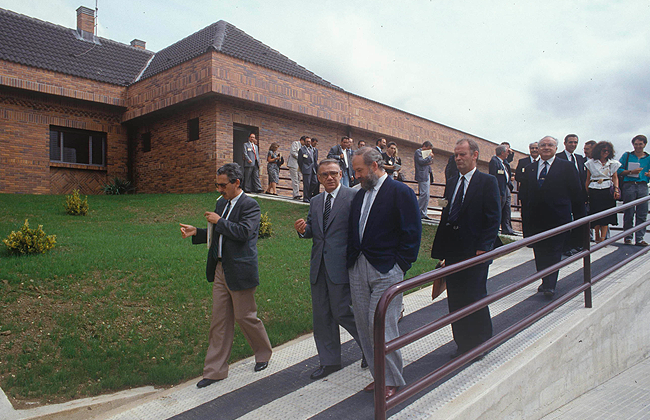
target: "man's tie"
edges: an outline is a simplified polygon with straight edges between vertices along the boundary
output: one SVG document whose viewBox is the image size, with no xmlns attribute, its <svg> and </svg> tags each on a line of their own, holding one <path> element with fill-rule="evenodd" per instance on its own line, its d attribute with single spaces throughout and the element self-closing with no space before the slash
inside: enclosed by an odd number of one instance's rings
<svg viewBox="0 0 650 420">
<path fill-rule="evenodd" d="M 212 240 L 215 241 L 216 239 L 216 244 L 213 248 L 213 256 L 216 260 L 220 258 L 220 254 L 221 252 L 220 248 L 222 247 L 222 235 L 218 234 L 214 235 L 217 236 Z M 225 208 L 221 215 L 222 218 L 226 218 L 228 215 L 229 209 L 231 203 L 229 199 Z"/>
<path fill-rule="evenodd" d="M 323 217 L 323 230 L 325 230 L 326 229 L 331 210 L 331 204 L 332 194 L 328 193 L 325 204 L 325 207 Z"/>
<path fill-rule="evenodd" d="M 254 144 L 252 144 L 252 148 L 254 153 L 256 163 L 258 161 L 258 157 L 256 149 L 256 145 Z"/>
<path fill-rule="evenodd" d="M 548 162 L 544 160 L 543 165 L 544 165 L 542 170 L 539 175 L 538 182 L 539 187 L 541 188 L 544 182 L 548 172 Z"/>
<path fill-rule="evenodd" d="M 360 241 L 362 241 L 363 236 L 367 219 L 369 214 L 370 206 L 375 190 L 374 188 L 366 192 L 367 198 L 362 209 L 359 222 L 359 229 Z"/>
<path fill-rule="evenodd" d="M 575 159 L 574 154 L 570 154 L 570 159 L 571 163 L 574 163 L 575 165 Z"/>
<path fill-rule="evenodd" d="M 465 177 L 461 175 L 460 181 L 460 185 L 457 191 L 456 196 L 452 205 L 449 215 L 448 222 L 453 223 L 458 219 L 462 205 L 464 197 L 465 185 Z"/>
</svg>

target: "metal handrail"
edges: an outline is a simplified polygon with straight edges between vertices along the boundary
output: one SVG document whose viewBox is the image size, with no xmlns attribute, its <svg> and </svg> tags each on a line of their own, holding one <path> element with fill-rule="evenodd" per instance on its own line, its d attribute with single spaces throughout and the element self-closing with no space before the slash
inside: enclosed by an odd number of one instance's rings
<svg viewBox="0 0 650 420">
<path fill-rule="evenodd" d="M 467 364 L 480 355 L 492 349 L 579 294 L 584 292 L 585 308 L 592 308 L 591 285 L 633 260 L 650 251 L 650 247 L 644 247 L 629 257 L 619 262 L 592 278 L 591 273 L 591 254 L 631 233 L 650 225 L 650 221 L 645 222 L 590 247 L 589 236 L 589 229 L 584 229 L 584 249 L 552 266 L 531 275 L 473 303 L 414 330 L 386 343 L 385 338 L 385 320 L 387 308 L 393 299 L 398 295 L 438 279 L 488 261 L 541 241 L 650 200 L 650 195 L 636 200 L 534 235 L 460 262 L 416 276 L 390 286 L 383 294 L 379 301 L 375 312 L 374 323 L 375 419 L 385 419 L 387 410 L 402 402 Z M 413 383 L 404 387 L 389 398 L 385 399 L 385 358 L 387 354 L 399 349 L 491 304 L 579 259 L 583 259 L 584 282 L 530 315 L 524 318 L 470 351 L 458 357 Z"/>
</svg>

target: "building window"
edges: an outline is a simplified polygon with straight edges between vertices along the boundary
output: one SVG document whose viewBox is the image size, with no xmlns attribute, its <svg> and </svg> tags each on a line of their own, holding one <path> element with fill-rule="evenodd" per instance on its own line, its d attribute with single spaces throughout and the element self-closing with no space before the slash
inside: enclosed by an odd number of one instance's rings
<svg viewBox="0 0 650 420">
<path fill-rule="evenodd" d="M 188 128 L 188 141 L 194 141 L 199 139 L 199 118 L 196 118 L 188 120 L 187 124 Z"/>
<path fill-rule="evenodd" d="M 50 160 L 56 162 L 104 166 L 106 165 L 106 133 L 88 131 L 57 127 L 50 127 Z"/>
<path fill-rule="evenodd" d="M 147 133 L 142 133 L 141 137 L 143 152 L 149 152 L 151 149 L 151 133 L 149 132 L 145 132 Z"/>
</svg>

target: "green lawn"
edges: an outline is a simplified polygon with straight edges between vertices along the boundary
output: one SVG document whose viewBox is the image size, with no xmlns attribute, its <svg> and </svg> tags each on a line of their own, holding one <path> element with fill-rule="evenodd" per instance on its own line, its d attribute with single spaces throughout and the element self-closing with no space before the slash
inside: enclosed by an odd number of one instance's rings
<svg viewBox="0 0 650 420">
<path fill-rule="evenodd" d="M 216 194 L 167 195 L 89 196 L 90 212 L 88 216 L 66 216 L 63 208 L 64 196 L 0 195 L 0 238 L 4 239 L 13 230 L 19 230 L 26 218 L 32 228 L 42 224 L 46 233 L 57 235 L 55 250 L 42 255 L 10 256 L 0 242 L 0 386 L 11 397 L 19 401 L 56 402 L 144 385 L 171 385 L 201 375 L 206 348 L 211 302 L 210 286 L 205 280 L 206 247 L 181 239 L 178 222 L 204 226 L 203 211 L 214 209 Z M 259 199 L 263 212 L 269 212 L 275 235 L 258 242 L 261 284 L 256 291 L 259 311 L 274 347 L 311 330 L 311 308 L 308 276 L 311 241 L 298 239 L 292 223 L 307 214 L 307 206 Z M 428 257 L 435 230 L 427 225 L 424 230 L 420 258 L 408 273 L 409 278 L 434 268 L 434 261 Z M 250 356 L 251 351 L 239 330 L 236 335 L 231 362 Z"/>
</svg>

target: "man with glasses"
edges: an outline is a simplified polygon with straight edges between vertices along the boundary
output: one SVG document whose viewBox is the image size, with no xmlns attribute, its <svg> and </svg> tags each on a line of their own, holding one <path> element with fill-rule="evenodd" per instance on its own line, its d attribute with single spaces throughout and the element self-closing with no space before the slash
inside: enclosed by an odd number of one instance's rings
<svg viewBox="0 0 650 420">
<path fill-rule="evenodd" d="M 217 201 L 215 211 L 204 213 L 211 232 L 206 229 L 198 229 L 192 225 L 180 224 L 182 238 L 192 237 L 192 244 L 209 243 L 206 273 L 207 281 L 213 283 L 212 292 L 213 299 L 211 323 L 209 333 L 209 344 L 204 365 L 203 378 L 196 386 L 202 388 L 228 377 L 228 362 L 234 337 L 234 325 L 236 321 L 254 352 L 255 360 L 254 372 L 258 372 L 266 368 L 272 353 L 272 347 L 262 321 L 257 316 L 257 309 L 254 294 L 259 282 L 257 250 L 257 243 L 261 211 L 258 203 L 243 192 L 241 186 L 243 176 L 238 163 L 229 163 L 218 169 L 216 185 L 221 195 Z"/>
<path fill-rule="evenodd" d="M 637 135 L 632 140 L 632 144 L 634 148 L 634 152 L 627 152 L 620 158 L 621 166 L 618 170 L 618 174 L 623 176 L 622 197 L 625 204 L 648 195 L 648 185 L 650 173 L 650 156 L 643 150 L 647 144 L 647 137 L 643 135 Z M 648 212 L 648 203 L 645 202 L 634 207 L 625 210 L 624 217 L 624 230 L 630 229 L 634 223 L 634 227 L 646 221 Z M 648 243 L 644 240 L 645 228 L 635 232 L 635 244 L 639 246 L 648 246 Z M 632 245 L 633 235 L 628 235 L 625 239 L 625 244 Z"/>
<path fill-rule="evenodd" d="M 573 164 L 569 161 L 556 158 L 557 140 L 550 136 L 546 136 L 538 142 L 540 157 L 537 161 L 526 167 L 524 180 L 525 186 L 525 200 L 523 204 L 525 211 L 523 212 L 524 236 L 528 237 L 568 223 L 585 215 L 585 204 L 582 193 L 582 186 L 578 174 Z M 561 260 L 564 245 L 568 236 L 566 232 L 544 240 L 533 245 L 536 267 L 540 271 L 557 263 Z M 542 285 L 538 288 L 538 292 L 542 292 L 547 298 L 552 298 L 555 294 L 558 275 L 558 270 L 542 278 Z"/>
<path fill-rule="evenodd" d="M 349 279 L 346 261 L 350 206 L 357 191 L 340 184 L 341 170 L 338 160 L 325 159 L 318 165 L 318 178 L 325 190 L 311 199 L 307 220 L 297 219 L 294 226 L 300 237 L 313 239 L 310 264 L 310 276 L 312 303 L 314 337 L 321 365 L 309 377 L 314 380 L 324 378 L 332 373 L 341 369 L 341 350 L 339 325 L 344 327 L 360 345 L 357 329 L 352 311 Z M 368 366 L 363 358 L 362 367 Z"/>
</svg>

